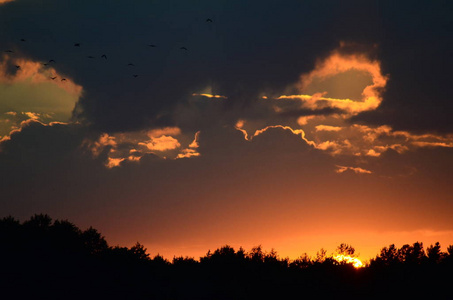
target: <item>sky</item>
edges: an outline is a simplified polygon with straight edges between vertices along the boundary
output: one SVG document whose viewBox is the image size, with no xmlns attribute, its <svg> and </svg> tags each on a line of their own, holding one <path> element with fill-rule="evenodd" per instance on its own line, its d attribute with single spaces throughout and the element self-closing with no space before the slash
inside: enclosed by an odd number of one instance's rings
<svg viewBox="0 0 453 300">
<path fill-rule="evenodd" d="M 332 253 L 341 242 L 351 244 L 364 260 L 375 256 L 383 246 L 423 242 L 425 247 L 439 241 L 444 249 L 453 243 L 453 138 L 451 74 L 453 68 L 452 1 L 149 1 L 49 0 L 0 0 L 0 217 L 11 215 L 23 221 L 36 213 L 45 213 L 56 219 L 67 219 L 84 229 L 92 226 L 101 232 L 110 244 L 130 247 L 138 241 L 153 255 L 199 257 L 226 244 L 247 249 L 260 245 L 266 250 L 275 249 L 281 256 L 294 259 L 306 252 L 313 256 L 321 247 Z"/>
</svg>

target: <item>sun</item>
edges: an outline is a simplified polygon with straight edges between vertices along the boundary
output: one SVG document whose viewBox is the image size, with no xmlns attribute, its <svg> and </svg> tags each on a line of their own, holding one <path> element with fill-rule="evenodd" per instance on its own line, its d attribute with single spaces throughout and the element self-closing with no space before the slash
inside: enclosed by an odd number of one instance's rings
<svg viewBox="0 0 453 300">
<path fill-rule="evenodd" d="M 356 257 L 349 256 L 345 255 L 337 255 L 333 257 L 337 262 L 344 262 L 352 264 L 355 268 L 359 268 L 363 267 L 363 264 L 361 260 Z"/>
</svg>

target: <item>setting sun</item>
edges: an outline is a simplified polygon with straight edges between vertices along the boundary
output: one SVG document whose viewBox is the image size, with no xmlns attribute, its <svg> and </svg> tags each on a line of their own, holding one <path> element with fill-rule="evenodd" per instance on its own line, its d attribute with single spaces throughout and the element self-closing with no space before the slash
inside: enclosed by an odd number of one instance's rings
<svg viewBox="0 0 453 300">
<path fill-rule="evenodd" d="M 351 256 L 345 255 L 337 255 L 333 257 L 337 262 L 345 262 L 349 264 L 352 264 L 355 268 L 359 268 L 363 267 L 363 263 L 362 262 L 359 258 Z"/>
</svg>

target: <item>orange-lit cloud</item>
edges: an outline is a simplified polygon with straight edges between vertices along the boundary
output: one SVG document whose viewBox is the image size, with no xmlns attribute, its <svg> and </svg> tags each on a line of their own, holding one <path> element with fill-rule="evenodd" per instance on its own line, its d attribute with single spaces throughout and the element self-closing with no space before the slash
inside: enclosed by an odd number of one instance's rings
<svg viewBox="0 0 453 300">
<path fill-rule="evenodd" d="M 177 127 L 164 127 L 166 128 L 154 129 L 148 132 L 148 137 L 149 135 L 150 140 L 146 142 L 142 142 L 138 143 L 139 145 L 146 146 L 149 150 L 160 151 L 172 150 L 180 147 L 181 146 L 177 139 L 172 136 L 175 136 L 181 134 L 181 130 Z"/>
<path fill-rule="evenodd" d="M 371 126 L 355 124 L 350 121 L 352 116 L 362 112 L 375 110 L 382 102 L 382 94 L 390 77 L 382 72 L 380 61 L 371 58 L 367 53 L 358 52 L 345 54 L 341 47 L 348 46 L 343 43 L 326 57 L 317 62 L 313 70 L 301 75 L 299 81 L 287 90 L 294 90 L 295 86 L 301 93 L 294 95 L 282 95 L 278 97 L 269 97 L 262 94 L 260 98 L 268 113 L 276 113 L 267 120 L 264 115 L 263 119 L 242 117 L 238 118 L 234 127 L 243 134 L 244 139 L 248 141 L 272 128 L 287 131 L 299 136 L 310 146 L 334 156 L 347 155 L 363 159 L 376 159 L 390 149 L 401 154 L 422 147 L 453 147 L 453 136 L 443 136 L 436 134 L 429 134 L 419 135 L 404 131 L 395 131 L 389 125 Z M 202 92 L 191 95 L 212 98 L 228 98 L 213 93 L 209 86 Z M 340 173 L 349 170 L 359 173 L 367 173 L 371 171 L 355 168 L 340 169 Z M 348 95 L 349 89 L 338 89 L 345 84 L 357 90 L 355 94 Z M 336 97 L 329 87 L 344 97 Z M 178 156 L 191 155 L 189 150 L 185 150 L 187 154 L 182 153 Z M 357 80 L 357 84 L 349 82 Z"/>
<path fill-rule="evenodd" d="M 40 119 L 39 118 L 39 113 L 29 112 L 24 112 L 25 115 L 31 119 L 36 120 Z"/>
<path fill-rule="evenodd" d="M 115 137 L 111 136 L 106 133 L 104 133 L 95 141 L 93 142 L 85 141 L 90 144 L 88 146 L 92 153 L 95 157 L 99 156 L 103 150 L 107 147 L 114 148 L 118 145 L 117 144 L 115 140 Z"/>
<path fill-rule="evenodd" d="M 59 73 L 53 67 L 44 67 L 42 62 L 38 62 L 22 58 L 12 58 L 8 55 L 4 55 L 0 64 L 0 83 L 12 84 L 20 82 L 29 82 L 33 84 L 48 82 L 53 84 L 63 89 L 67 92 L 74 95 L 80 96 L 83 90 L 81 86 L 76 84 L 69 78 Z M 7 72 L 13 66 L 20 66 L 14 73 Z M 57 77 L 53 81 L 51 77 Z M 65 81 L 61 81 L 64 77 Z"/>
<path fill-rule="evenodd" d="M 111 168 L 117 167 L 119 166 L 121 162 L 125 160 L 124 158 L 116 158 L 108 157 L 108 160 L 106 164 L 106 167 Z"/>
<path fill-rule="evenodd" d="M 163 128 L 155 129 L 151 130 L 148 132 L 148 136 L 152 138 L 156 138 L 160 137 L 164 135 L 168 135 L 172 136 L 181 134 L 181 132 L 180 128 L 176 127 L 165 127 Z"/>
<path fill-rule="evenodd" d="M 295 135 L 298 135 L 304 140 L 308 143 L 312 143 L 311 142 L 305 139 L 305 133 L 303 130 L 299 129 L 294 129 L 288 126 L 278 125 L 270 125 L 272 126 L 267 126 L 264 128 L 257 130 L 256 130 L 254 134 L 250 136 L 248 134 L 245 130 L 240 127 L 236 126 L 236 129 L 240 131 L 244 134 L 244 138 L 249 141 L 250 141 L 255 137 L 265 132 L 270 129 L 274 129 L 276 128 L 285 130 L 289 131 Z M 238 124 L 241 125 L 241 123 Z"/>
<path fill-rule="evenodd" d="M 368 170 L 358 167 L 354 167 L 340 166 L 338 165 L 335 167 L 339 168 L 335 171 L 338 173 L 343 173 L 349 170 L 352 171 L 357 174 L 371 174 L 372 172 Z"/>
<path fill-rule="evenodd" d="M 187 148 L 180 151 L 182 152 L 178 154 L 176 158 L 187 158 L 200 156 L 200 153 L 195 150 L 196 149 Z"/>
<path fill-rule="evenodd" d="M 376 109 L 382 101 L 381 92 L 386 85 L 388 78 L 381 73 L 381 69 L 379 61 L 371 60 L 364 54 L 357 54 L 345 55 L 336 50 L 327 58 L 317 63 L 314 70 L 307 74 L 302 74 L 298 87 L 303 92 L 316 78 L 324 79 L 352 70 L 362 71 L 368 73 L 372 79 L 372 85 L 367 86 L 363 89 L 361 101 L 356 101 L 349 99 L 339 99 L 324 97 L 324 92 L 313 95 L 298 95 L 292 96 L 305 101 L 304 105 L 311 108 L 318 108 L 323 105 L 339 108 L 354 114 L 364 111 Z"/>
<path fill-rule="evenodd" d="M 386 125 L 376 127 L 372 127 L 363 125 L 352 125 L 351 130 L 358 130 L 362 135 L 363 142 L 373 149 L 368 151 L 367 155 L 374 156 L 379 156 L 379 154 L 384 152 L 388 149 L 396 150 L 399 153 L 403 153 L 411 149 L 422 147 L 453 147 L 453 135 L 445 135 L 445 136 L 434 134 L 423 134 L 419 135 L 404 131 L 393 131 L 391 127 Z"/>
<path fill-rule="evenodd" d="M 318 61 L 313 71 L 303 74 L 296 86 L 301 92 L 307 91 L 316 80 L 318 87 L 322 87 L 323 80 L 331 79 L 338 75 L 351 71 L 357 71 L 359 75 L 364 74 L 370 78 L 369 84 L 362 87 L 358 86 L 362 90 L 360 99 L 340 98 L 328 97 L 329 90 L 321 90 L 312 94 L 284 95 L 271 99 L 262 96 L 263 101 L 272 101 L 273 110 L 278 114 L 285 113 L 288 108 L 297 111 L 297 106 L 305 114 L 313 109 L 314 115 L 302 115 L 297 118 L 297 125 L 302 128 L 295 128 L 294 124 L 290 125 L 283 122 L 277 125 L 268 124 L 261 129 L 255 129 L 254 134 L 249 134 L 244 125 L 246 120 L 242 119 L 235 124 L 236 129 L 242 132 L 246 140 L 250 140 L 270 128 L 280 128 L 301 136 L 307 143 L 317 149 L 325 151 L 333 155 L 340 154 L 370 156 L 377 157 L 389 148 L 402 152 L 410 147 L 398 139 L 383 141 L 375 141 L 379 135 L 391 133 L 391 129 L 388 125 L 375 128 L 367 127 L 362 128 L 346 121 L 352 116 L 362 112 L 376 109 L 382 101 L 381 94 L 386 85 L 388 78 L 382 74 L 379 61 L 370 59 L 366 54 L 359 53 L 351 54 L 341 54 L 341 49 L 333 51 L 326 59 Z M 331 109 L 328 115 L 319 112 L 324 109 Z M 338 110 L 338 113 L 332 114 L 332 110 Z M 291 100 L 299 101 L 291 105 Z M 346 79 L 350 77 L 342 77 L 342 81 Z M 279 100 L 287 100 L 280 104 Z"/>
<path fill-rule="evenodd" d="M 199 145 L 198 138 L 199 140 L 200 131 L 199 131 L 195 133 L 194 140 L 189 144 L 188 148 L 181 150 L 181 153 L 178 154 L 176 158 L 187 158 L 200 156 L 200 154 L 197 150 L 198 147 L 199 149 Z"/>
<path fill-rule="evenodd" d="M 365 53 L 345 54 L 341 54 L 341 47 L 324 59 L 317 62 L 313 71 L 300 75 L 300 80 L 294 86 L 302 93 L 294 95 L 283 95 L 270 99 L 267 97 L 261 97 L 266 101 L 278 101 L 273 104 L 273 110 L 277 113 L 286 113 L 286 108 L 292 100 L 296 102 L 290 106 L 295 110 L 295 105 L 306 114 L 312 109 L 314 115 L 301 115 L 297 121 L 300 126 L 307 125 L 308 121 L 318 118 L 328 117 L 319 112 L 324 110 L 331 113 L 338 111 L 342 118 L 348 118 L 361 112 L 373 110 L 379 107 L 382 101 L 382 93 L 388 81 L 388 77 L 382 74 L 379 61 L 370 59 Z M 353 86 L 361 91 L 361 95 L 349 94 L 349 89 L 343 88 L 343 93 L 345 97 L 340 98 L 331 96 L 331 92 L 330 88 L 341 87 L 346 83 L 350 84 L 356 80 L 358 75 L 361 80 Z M 356 72 L 355 75 L 343 75 L 351 72 Z M 336 84 L 323 83 L 331 80 Z M 279 104 L 278 100 L 287 100 Z M 370 77 L 369 81 L 362 79 Z"/>
<path fill-rule="evenodd" d="M 0 145 L 1 147 L 1 143 L 6 141 L 11 140 L 11 135 L 21 132 L 22 130 L 28 126 L 29 126 L 34 123 L 38 123 L 43 126 L 50 127 L 58 125 L 68 125 L 68 123 L 62 122 L 51 122 L 47 124 L 33 118 L 31 118 L 21 122 L 19 127 L 14 127 L 14 129 L 9 133 L 11 134 L 1 137 L 0 135 Z"/>
<path fill-rule="evenodd" d="M 177 139 L 171 136 L 161 135 L 163 136 L 155 137 L 151 138 L 151 140 L 147 142 L 143 143 L 143 142 L 138 145 L 143 145 L 147 147 L 149 150 L 160 151 L 172 150 L 180 147 L 181 146 Z"/>
<path fill-rule="evenodd" d="M 145 131 L 123 132 L 110 135 L 106 133 L 102 134 L 95 140 L 86 139 L 82 146 L 90 151 L 94 157 L 98 157 L 103 153 L 107 156 L 105 164 L 106 168 L 112 168 L 120 166 L 122 162 L 139 162 L 145 154 L 153 154 L 162 158 L 169 159 L 188 158 L 200 156 L 200 153 L 196 150 L 199 146 L 198 142 L 200 131 L 196 132 L 193 139 L 182 133 L 180 128 L 176 127 L 164 127 Z"/>
<path fill-rule="evenodd" d="M 343 128 L 338 126 L 321 125 L 318 125 L 314 128 L 316 128 L 316 131 L 334 131 L 336 132 L 341 130 Z"/>
<path fill-rule="evenodd" d="M 411 143 L 414 145 L 420 147 L 440 147 L 453 148 L 453 141 L 451 142 L 446 143 L 444 142 L 430 142 L 416 141 Z"/>
<path fill-rule="evenodd" d="M 198 143 L 200 132 L 201 131 L 197 131 L 195 134 L 194 139 L 192 142 L 189 146 L 189 148 L 191 148 L 195 149 L 199 147 L 199 141 Z"/>
<path fill-rule="evenodd" d="M 226 99 L 228 98 L 225 96 L 220 95 L 216 95 L 205 93 L 193 93 L 192 96 L 200 96 L 209 98 Z"/>
<path fill-rule="evenodd" d="M 13 0 L 0 0 L 0 5 L 10 2 L 15 1 Z"/>
<path fill-rule="evenodd" d="M 315 118 L 315 116 L 301 116 L 303 117 L 299 117 L 297 120 L 298 125 L 302 126 L 303 125 L 307 125 L 309 121 Z"/>
<path fill-rule="evenodd" d="M 11 131 L 20 127 L 22 122 L 29 119 L 37 120 L 44 124 L 48 124 L 51 122 L 68 122 L 72 116 L 72 112 L 77 102 L 83 91 L 82 87 L 74 83 L 71 79 L 67 78 L 65 81 L 61 81 L 62 76 L 53 67 L 44 67 L 42 63 L 22 58 L 12 58 L 7 55 L 3 55 L 0 64 L 0 91 L 3 97 L 0 101 L 0 120 L 3 121 L 0 125 L 0 135 L 9 135 Z"/>
</svg>

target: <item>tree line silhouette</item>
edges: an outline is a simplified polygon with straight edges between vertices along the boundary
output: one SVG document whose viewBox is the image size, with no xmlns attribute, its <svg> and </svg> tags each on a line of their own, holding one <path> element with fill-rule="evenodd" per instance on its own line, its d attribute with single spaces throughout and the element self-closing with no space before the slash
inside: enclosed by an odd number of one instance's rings
<svg viewBox="0 0 453 300">
<path fill-rule="evenodd" d="M 453 299 L 452 287 L 453 277 L 453 245 L 447 246 L 447 252 L 442 252 L 439 242 L 424 249 L 423 243 L 406 244 L 399 248 L 392 244 L 381 249 L 380 253 L 362 268 L 355 268 L 351 262 L 335 260 L 335 255 L 355 256 L 355 249 L 349 244 L 340 244 L 332 256 L 322 249 L 314 257 L 304 254 L 294 260 L 279 257 L 276 251 L 265 252 L 260 245 L 247 252 L 243 248 L 235 249 L 226 245 L 206 254 L 198 260 L 190 257 L 174 257 L 171 262 L 158 255 L 150 257 L 145 247 L 138 242 L 131 247 L 110 246 L 102 235 L 92 227 L 82 230 L 67 220 L 53 220 L 48 215 L 37 214 L 22 223 L 10 216 L 0 220 L 0 284 L 3 294 L 19 299 L 57 298 L 62 299 L 131 299 L 137 297 L 144 299 L 281 299 L 346 296 L 350 299 L 405 298 L 436 297 L 440 299 Z"/>
</svg>

